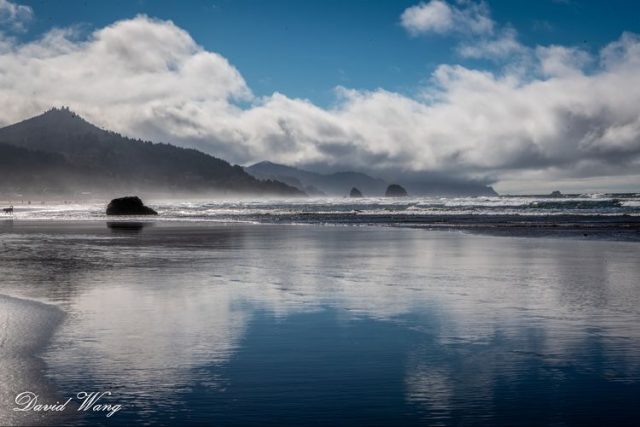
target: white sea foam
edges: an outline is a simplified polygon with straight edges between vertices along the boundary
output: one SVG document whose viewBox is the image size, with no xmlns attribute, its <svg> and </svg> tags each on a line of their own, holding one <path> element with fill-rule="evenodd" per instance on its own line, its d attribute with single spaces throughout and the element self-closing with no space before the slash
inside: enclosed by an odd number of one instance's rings
<svg viewBox="0 0 640 427">
<path fill-rule="evenodd" d="M 586 194 L 577 196 L 556 198 L 540 196 L 448 197 L 427 197 L 393 198 L 371 197 L 359 199 L 340 197 L 277 199 L 184 201 L 151 200 L 147 202 L 161 214 L 152 221 L 194 221 L 258 222 L 275 218 L 286 219 L 293 216 L 316 214 L 320 216 L 354 214 L 393 216 L 404 215 L 420 216 L 449 215 L 546 215 L 630 215 L 635 216 L 640 215 L 640 197 L 629 195 Z M 104 203 L 76 204 L 16 205 L 14 215 L 9 218 L 20 220 L 105 220 Z M 119 218 L 126 221 L 131 218 Z"/>
</svg>

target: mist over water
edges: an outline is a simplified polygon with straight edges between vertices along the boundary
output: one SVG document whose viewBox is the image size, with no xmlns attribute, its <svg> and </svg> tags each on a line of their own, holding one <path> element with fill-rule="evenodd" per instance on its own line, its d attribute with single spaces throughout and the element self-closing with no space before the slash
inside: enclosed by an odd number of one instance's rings
<svg viewBox="0 0 640 427">
<path fill-rule="evenodd" d="M 59 398 L 84 390 L 111 390 L 125 408 L 106 422 L 102 415 L 76 416 L 73 423 L 123 425 L 154 422 L 208 423 L 230 425 L 410 425 L 459 424 L 530 425 L 534 424 L 633 425 L 640 415 L 640 293 L 637 242 L 625 242 L 493 237 L 405 228 L 259 224 L 220 224 L 170 221 L 119 227 L 96 221 L 62 222 L 17 221 L 0 229 L 0 276 L 5 277 L 0 292 L 57 306 L 67 314 L 41 356 L 46 366 L 41 385 L 54 386 Z M 8 391 L 21 385 L 8 382 Z"/>
</svg>

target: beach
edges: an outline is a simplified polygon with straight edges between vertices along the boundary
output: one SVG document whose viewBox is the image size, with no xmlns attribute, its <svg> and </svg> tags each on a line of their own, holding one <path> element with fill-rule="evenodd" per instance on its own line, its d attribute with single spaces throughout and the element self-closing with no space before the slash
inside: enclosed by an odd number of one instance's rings
<svg viewBox="0 0 640 427">
<path fill-rule="evenodd" d="M 0 0 L 0 225 L 0 426 L 420 427 L 424 426 L 559 427 L 640 427 L 640 2 L 562 0 L 246 1 L 55 1 Z"/>
<path fill-rule="evenodd" d="M 187 221 L 111 222 L 92 220 L 3 221 L 0 225 L 0 246 L 3 314 L 14 320 L 18 314 L 29 321 L 3 321 L 3 372 L 15 372 L 16 381 L 3 383 L 1 420 L 33 425 L 33 413 L 12 413 L 13 397 L 28 387 L 55 402 L 83 391 L 111 391 L 108 402 L 121 404 L 123 409 L 107 419 L 104 413 L 65 411 L 69 423 L 77 425 L 125 425 L 180 420 L 181 424 L 258 425 L 376 425 L 473 424 L 480 420 L 496 425 L 566 424 L 596 425 L 604 422 L 631 426 L 638 417 L 640 365 L 640 271 L 637 242 L 594 239 L 507 237 L 399 227 L 298 224 L 230 223 Z M 41 424 L 57 424 L 49 414 L 37 417 Z M 25 361 L 18 370 L 15 360 Z"/>
<path fill-rule="evenodd" d="M 295 224 L 399 227 L 449 231 L 458 230 L 470 233 L 506 236 L 535 237 L 554 237 L 593 240 L 640 241 L 640 193 L 585 193 L 558 197 L 544 196 L 440 197 L 404 197 L 396 198 L 374 197 L 357 198 L 333 197 L 298 198 L 263 198 L 171 199 L 154 199 L 154 207 L 160 214 L 153 222 L 177 222 L 267 224 Z M 75 202 L 49 200 L 44 204 L 32 204 L 16 203 L 13 214 L 0 216 L 0 220 L 8 221 L 7 226 L 14 220 L 38 222 L 97 221 L 103 223 L 108 220 L 104 215 L 106 200 Z M 126 217 L 111 222 L 126 222 Z M 141 218 L 129 218 L 133 222 L 138 222 Z"/>
<path fill-rule="evenodd" d="M 0 425 L 19 425 L 52 424 L 61 422 L 61 417 L 57 414 L 45 416 L 35 413 L 19 414 L 11 410 L 14 399 L 20 391 L 38 389 L 44 399 L 55 399 L 55 390 L 45 378 L 45 366 L 39 356 L 49 343 L 52 334 L 64 318 L 64 312 L 54 305 L 45 304 L 31 300 L 12 297 L 0 294 L 0 376 L 2 380 L 0 387 L 0 399 L 2 406 L 0 413 Z"/>
</svg>

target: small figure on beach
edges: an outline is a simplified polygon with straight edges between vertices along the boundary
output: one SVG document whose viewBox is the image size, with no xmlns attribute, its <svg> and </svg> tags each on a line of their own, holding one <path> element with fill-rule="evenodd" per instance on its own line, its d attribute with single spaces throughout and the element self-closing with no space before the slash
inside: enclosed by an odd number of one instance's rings
<svg viewBox="0 0 640 427">
<path fill-rule="evenodd" d="M 3 208 L 3 213 L 8 214 L 13 214 L 14 210 L 13 205 L 11 205 L 11 206 L 7 208 Z"/>
</svg>

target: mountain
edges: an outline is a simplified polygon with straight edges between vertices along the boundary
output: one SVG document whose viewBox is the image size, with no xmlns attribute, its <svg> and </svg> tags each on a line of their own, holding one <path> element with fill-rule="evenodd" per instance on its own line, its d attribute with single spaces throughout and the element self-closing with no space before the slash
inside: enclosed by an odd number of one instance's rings
<svg viewBox="0 0 640 427">
<path fill-rule="evenodd" d="M 344 196 L 349 194 L 351 188 L 356 187 L 361 190 L 364 196 L 375 196 L 382 195 L 387 185 L 383 180 L 369 176 L 363 173 L 353 172 L 341 172 L 326 174 L 322 174 L 308 171 L 284 165 L 264 161 L 245 168 L 246 171 L 257 178 L 264 179 L 271 179 L 280 181 L 296 187 L 311 194 L 317 191 L 331 195 Z"/>
<path fill-rule="evenodd" d="M 489 185 L 485 183 L 472 180 L 440 175 L 420 173 L 405 173 L 400 181 L 410 195 L 423 196 L 471 197 L 476 196 L 498 196 L 498 193 Z"/>
<path fill-rule="evenodd" d="M 264 161 L 245 168 L 245 170 L 257 178 L 278 180 L 305 191 L 311 195 L 316 190 L 332 195 L 345 196 L 349 194 L 351 188 L 356 187 L 366 196 L 375 197 L 384 195 L 388 184 L 386 180 L 375 178 L 363 173 L 353 172 L 318 173 L 274 163 Z M 425 173 L 413 173 L 409 172 L 397 173 L 386 171 L 383 176 L 390 182 L 397 182 L 402 184 L 411 196 L 496 196 L 497 194 L 492 188 L 484 183 L 448 176 Z"/>
<path fill-rule="evenodd" d="M 109 195 L 138 192 L 171 194 L 180 193 L 283 195 L 303 195 L 301 191 L 284 183 L 271 180 L 261 181 L 248 174 L 240 167 L 193 149 L 181 148 L 169 144 L 148 142 L 129 138 L 98 128 L 66 108 L 54 108 L 40 115 L 0 129 L 0 191 L 5 193 L 32 194 L 76 194 L 80 192 Z"/>
<path fill-rule="evenodd" d="M 499 195 L 492 187 L 482 183 L 468 182 L 441 182 L 407 181 L 404 185 L 410 195 L 419 196 L 430 196 L 439 197 L 443 196 L 450 197 L 476 197 L 483 196 L 490 197 Z"/>
</svg>

